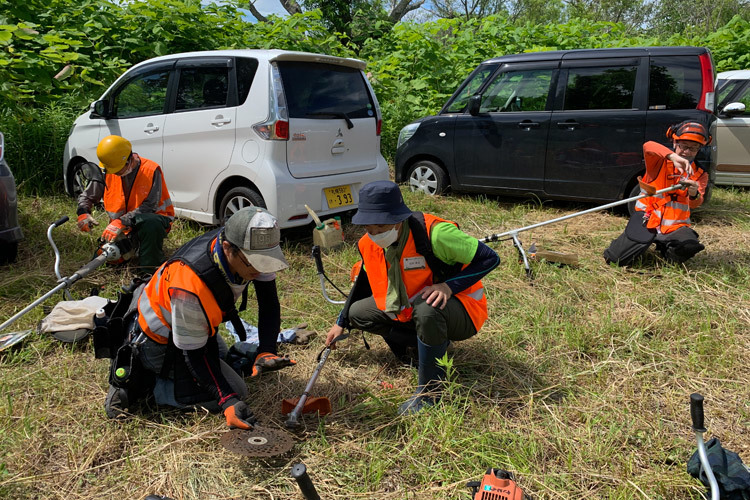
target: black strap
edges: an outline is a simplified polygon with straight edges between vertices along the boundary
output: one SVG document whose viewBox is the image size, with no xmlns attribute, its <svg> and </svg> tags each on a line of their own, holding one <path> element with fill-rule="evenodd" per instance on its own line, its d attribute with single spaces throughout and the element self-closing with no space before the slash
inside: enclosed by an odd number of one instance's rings
<svg viewBox="0 0 750 500">
<path fill-rule="evenodd" d="M 434 283 L 440 283 L 455 275 L 461 270 L 462 264 L 458 263 L 451 265 L 444 262 L 435 256 L 432 250 L 431 242 L 427 230 L 423 212 L 412 212 L 412 215 L 408 218 L 409 228 L 412 234 L 417 252 L 425 257 L 428 265 L 434 274 Z"/>
<path fill-rule="evenodd" d="M 179 249 L 168 261 L 167 265 L 172 262 L 178 261 L 190 267 L 213 293 L 218 305 L 232 324 L 241 341 L 245 341 L 247 337 L 245 329 L 240 320 L 238 311 L 235 305 L 234 295 L 225 277 L 218 268 L 213 260 L 211 244 L 218 235 L 222 228 L 218 228 L 211 231 L 190 241 Z M 240 310 L 245 310 L 247 302 L 247 288 L 243 292 Z"/>
</svg>

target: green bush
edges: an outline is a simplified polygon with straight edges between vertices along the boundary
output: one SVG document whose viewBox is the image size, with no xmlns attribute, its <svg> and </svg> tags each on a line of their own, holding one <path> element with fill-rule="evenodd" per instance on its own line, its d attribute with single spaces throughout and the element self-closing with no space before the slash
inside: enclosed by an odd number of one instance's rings
<svg viewBox="0 0 750 500">
<path fill-rule="evenodd" d="M 63 149 L 70 129 L 75 118 L 83 112 L 80 106 L 58 102 L 39 108 L 26 108 L 11 116 L 0 116 L 0 130 L 5 134 L 6 158 L 15 177 L 19 193 L 26 195 L 38 195 L 59 193 L 63 191 L 62 170 Z"/>
</svg>

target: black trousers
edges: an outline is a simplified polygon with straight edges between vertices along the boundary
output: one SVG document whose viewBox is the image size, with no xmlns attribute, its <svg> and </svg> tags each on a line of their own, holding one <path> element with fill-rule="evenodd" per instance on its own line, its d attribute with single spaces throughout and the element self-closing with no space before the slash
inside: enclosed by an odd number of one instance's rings
<svg viewBox="0 0 750 500">
<path fill-rule="evenodd" d="M 654 243 L 664 259 L 670 262 L 681 263 L 686 261 L 705 248 L 698 240 L 698 235 L 692 228 L 685 226 L 667 234 L 657 233 L 656 229 L 650 229 L 646 227 L 646 223 L 641 212 L 637 212 L 630 219 L 625 230 L 619 237 L 612 241 L 609 247 L 604 251 L 603 255 L 606 262 L 624 266 L 630 265 Z"/>
</svg>

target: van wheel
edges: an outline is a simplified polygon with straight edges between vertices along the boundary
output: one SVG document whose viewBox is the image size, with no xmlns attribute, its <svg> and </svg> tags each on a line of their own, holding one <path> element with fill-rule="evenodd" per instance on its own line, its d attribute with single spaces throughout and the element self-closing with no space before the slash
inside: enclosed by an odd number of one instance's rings
<svg viewBox="0 0 750 500">
<path fill-rule="evenodd" d="M 15 261 L 17 257 L 18 249 L 18 242 L 14 242 L 10 243 L 0 242 L 0 265 L 16 262 Z"/>
<path fill-rule="evenodd" d="M 68 192 L 71 193 L 72 197 L 77 199 L 80 194 L 88 187 L 90 181 L 83 171 L 84 162 L 79 162 L 72 166 L 67 176 L 68 186 Z"/>
<path fill-rule="evenodd" d="M 413 192 L 420 191 L 428 195 L 440 195 L 448 188 L 447 176 L 443 168 L 431 161 L 423 160 L 416 163 L 409 169 L 407 177 L 410 190 Z"/>
<path fill-rule="evenodd" d="M 627 207 L 628 214 L 631 218 L 635 214 L 636 210 L 635 209 L 636 201 L 631 201 L 626 205 Z M 633 197 L 639 195 L 641 191 L 640 187 L 637 183 L 632 189 L 628 197 Z"/>
<path fill-rule="evenodd" d="M 247 187 L 237 187 L 228 191 L 223 197 L 220 205 L 219 218 L 220 224 L 224 224 L 229 217 L 243 208 L 253 206 L 266 208 L 265 202 L 260 194 L 256 191 Z"/>
</svg>

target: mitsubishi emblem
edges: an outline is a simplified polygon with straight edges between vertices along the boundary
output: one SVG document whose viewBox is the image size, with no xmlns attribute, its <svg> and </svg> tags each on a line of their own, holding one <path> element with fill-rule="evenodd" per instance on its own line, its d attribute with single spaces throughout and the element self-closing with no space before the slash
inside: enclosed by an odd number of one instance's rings
<svg viewBox="0 0 750 500">
<path fill-rule="evenodd" d="M 343 135 L 341 129 L 342 128 L 339 128 L 336 136 L 337 138 L 339 137 L 343 137 Z"/>
</svg>

